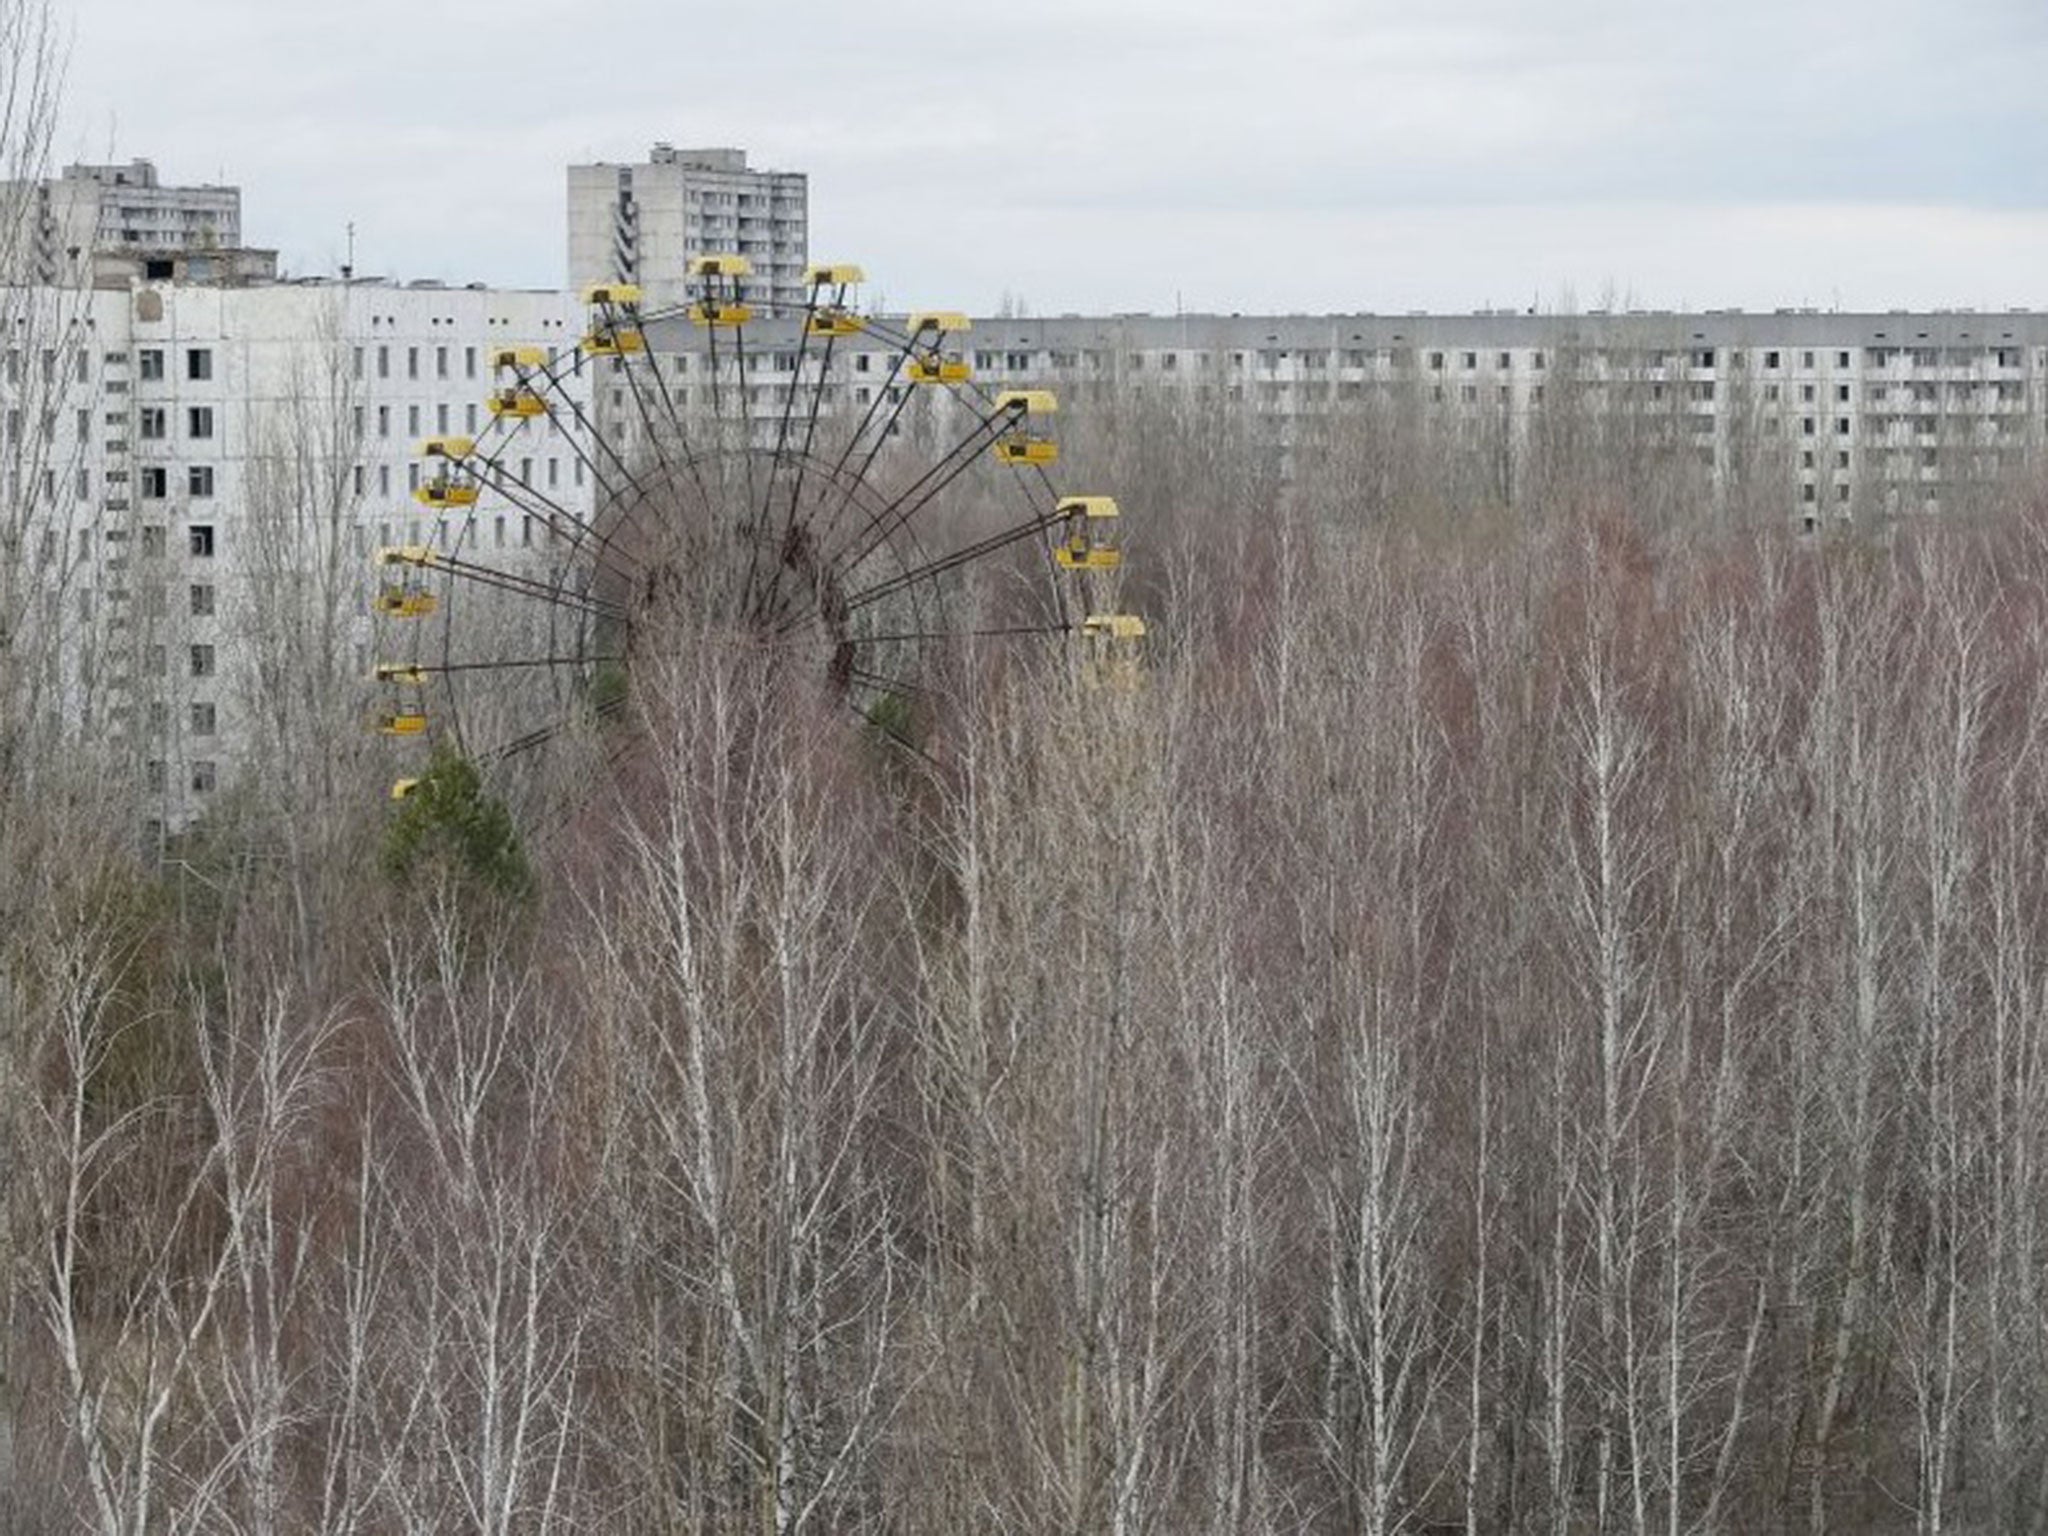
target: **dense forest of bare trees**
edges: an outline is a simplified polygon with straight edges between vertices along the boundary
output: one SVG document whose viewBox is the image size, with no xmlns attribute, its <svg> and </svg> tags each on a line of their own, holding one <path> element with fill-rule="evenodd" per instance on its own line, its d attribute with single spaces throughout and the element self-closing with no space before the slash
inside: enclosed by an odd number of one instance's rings
<svg viewBox="0 0 2048 1536">
<path fill-rule="evenodd" d="M 683 636 L 632 682 L 631 747 L 527 839 L 515 886 L 459 856 L 382 862 L 381 765 L 341 753 L 252 784 L 162 872 L 97 805 L 48 791 L 5 798 L 9 925 L 0 935 L 0 1131 L 6 1178 L 0 1528 L 11 1531 L 1639 1531 L 2048 1530 L 2048 1341 L 2038 1289 L 2048 1248 L 2048 513 L 2025 498 L 1886 534 L 1799 539 L 1776 518 L 1641 516 L 1640 464 L 1588 448 L 1503 509 L 1475 487 L 1428 497 L 1423 444 L 1362 438 L 1282 495 L 1247 445 L 1152 416 L 1108 434 L 1099 477 L 1125 496 L 1152 639 L 1135 680 L 1076 666 L 1060 648 L 960 653 L 913 760 L 723 636 Z M 278 711 L 279 754 L 325 715 Z"/>
</svg>

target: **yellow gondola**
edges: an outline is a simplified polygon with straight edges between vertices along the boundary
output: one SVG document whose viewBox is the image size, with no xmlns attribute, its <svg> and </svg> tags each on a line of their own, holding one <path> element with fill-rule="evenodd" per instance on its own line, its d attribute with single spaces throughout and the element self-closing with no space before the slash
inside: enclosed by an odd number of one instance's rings
<svg viewBox="0 0 2048 1536">
<path fill-rule="evenodd" d="M 425 458 L 441 458 L 456 462 L 468 459 L 475 451 L 474 439 L 466 436 L 438 436 L 425 439 L 420 446 L 419 455 Z"/>
<path fill-rule="evenodd" d="M 548 363 L 548 354 L 544 348 L 529 347 L 505 347 L 494 349 L 490 355 L 490 364 L 494 371 L 502 372 L 509 371 L 528 372 L 545 368 Z"/>
<path fill-rule="evenodd" d="M 692 278 L 736 278 L 750 276 L 753 270 L 751 260 L 738 254 L 705 254 L 686 261 L 686 275 Z"/>
<path fill-rule="evenodd" d="M 423 568 L 434 566 L 439 562 L 433 547 L 422 544 L 402 545 L 380 547 L 373 556 L 373 562 L 379 566 L 405 565 Z"/>
<path fill-rule="evenodd" d="M 814 310 L 806 320 L 806 330 L 809 335 L 829 337 L 849 337 L 862 333 L 867 326 L 864 318 L 843 307 L 827 306 Z"/>
<path fill-rule="evenodd" d="M 906 375 L 913 384 L 952 384 L 968 382 L 972 377 L 971 367 L 963 357 L 953 354 L 935 354 L 925 358 L 913 358 L 906 367 Z"/>
<path fill-rule="evenodd" d="M 419 618 L 431 615 L 437 610 L 438 600 L 433 594 L 396 586 L 387 586 L 381 590 L 373 605 L 377 612 L 389 617 L 405 619 Z"/>
<path fill-rule="evenodd" d="M 1000 393 L 995 400 L 995 409 L 1008 417 L 1011 424 L 995 442 L 994 451 L 999 462 L 1015 466 L 1046 466 L 1058 461 L 1058 445 L 1048 437 L 1032 432 L 1025 423 L 1029 417 L 1053 414 L 1057 408 L 1056 398 L 1050 390 L 1014 390 Z"/>
<path fill-rule="evenodd" d="M 491 392 L 488 398 L 488 407 L 494 417 L 534 418 L 546 415 L 546 404 L 536 392 L 523 386 L 513 386 Z"/>
<path fill-rule="evenodd" d="M 424 482 L 413 493 L 416 500 L 432 509 L 439 510 L 474 506 L 479 501 L 480 489 L 473 481 L 443 475 Z"/>
<path fill-rule="evenodd" d="M 638 285 L 620 282 L 607 282 L 588 286 L 584 292 L 584 303 L 593 306 L 636 306 L 641 302 L 642 292 Z"/>
<path fill-rule="evenodd" d="M 1056 563 L 1067 570 L 1109 570 L 1121 566 L 1121 553 L 1114 540 L 1113 531 L 1121 513 L 1114 499 L 1104 495 L 1064 498 L 1056 507 L 1056 513 L 1065 520 L 1066 529 L 1054 551 Z"/>
<path fill-rule="evenodd" d="M 1057 462 L 1059 454 L 1058 445 L 1047 438 L 1020 435 L 1003 439 L 995 445 L 995 454 L 999 462 L 1013 466 L 1025 467 L 1032 466 L 1043 467 Z"/>
<path fill-rule="evenodd" d="M 853 263 L 814 263 L 806 267 L 803 279 L 805 285 L 813 288 L 828 286 L 844 287 L 859 284 L 865 280 L 862 268 Z"/>
<path fill-rule="evenodd" d="M 723 300 L 703 300 L 691 304 L 688 313 L 693 323 L 706 327 L 734 327 L 746 324 L 753 318 L 753 309 L 745 303 Z"/>
<path fill-rule="evenodd" d="M 403 683 L 424 687 L 428 676 L 427 668 L 419 664 L 397 663 L 378 663 L 373 669 L 373 679 L 380 683 Z"/>
<path fill-rule="evenodd" d="M 1053 415 L 1058 409 L 1056 396 L 1051 390 L 1035 389 L 1001 391 L 995 398 L 994 410 L 1017 416 Z"/>
<path fill-rule="evenodd" d="M 1081 633 L 1089 638 L 1119 640 L 1137 640 L 1145 637 L 1146 628 L 1143 620 L 1137 616 L 1125 614 L 1097 614 L 1084 617 L 1081 627 Z"/>
<path fill-rule="evenodd" d="M 596 357 L 643 354 L 646 349 L 644 334 L 640 330 L 624 326 L 611 326 L 600 323 L 595 325 L 581 340 L 580 349 L 587 356 Z"/>
<path fill-rule="evenodd" d="M 381 734 L 401 737 L 423 735 L 428 729 L 428 719 L 424 713 L 416 710 L 382 712 L 377 718 L 376 728 Z"/>
<path fill-rule="evenodd" d="M 392 785 L 389 792 L 389 798 L 394 801 L 401 801 L 407 799 L 419 788 L 421 780 L 415 777 L 398 779 Z"/>
</svg>

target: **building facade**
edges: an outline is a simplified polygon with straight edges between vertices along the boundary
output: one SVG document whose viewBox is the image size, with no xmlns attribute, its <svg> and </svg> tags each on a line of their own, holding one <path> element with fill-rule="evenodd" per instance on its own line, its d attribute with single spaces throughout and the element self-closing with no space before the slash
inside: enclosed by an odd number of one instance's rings
<svg viewBox="0 0 2048 1536">
<path fill-rule="evenodd" d="M 96 257 L 123 255 L 145 262 L 188 252 L 234 250 L 241 245 L 241 193 L 237 186 L 165 186 L 151 160 L 137 159 L 122 165 L 72 164 L 57 177 L 38 182 L 8 184 L 0 196 L 11 215 L 21 218 L 28 238 L 8 246 L 17 251 L 14 270 L 3 275 L 10 282 L 55 285 L 90 282 Z"/>
<path fill-rule="evenodd" d="M 420 504 L 423 438 L 486 434 L 494 348 L 574 349 L 586 312 L 566 295 L 413 284 L 320 281 L 246 286 L 164 283 L 44 295 L 47 324 L 19 327 L 31 344 L 0 350 L 0 394 L 14 466 L 11 517 L 34 596 L 20 623 L 55 639 L 38 652 L 60 658 L 52 689 L 77 731 L 128 756 L 144 789 L 143 822 L 159 835 L 187 826 L 247 773 L 260 772 L 258 723 L 275 670 L 263 650 L 288 628 L 320 636 L 318 658 L 351 683 L 366 683 L 380 637 L 370 617 L 375 549 L 400 543 L 448 547 L 464 523 Z M 580 368 L 560 380 L 568 410 L 501 430 L 491 448 L 554 504 L 586 519 L 593 496 L 575 426 L 590 391 Z M 486 489 L 468 535 L 494 564 L 545 563 L 552 541 L 546 514 Z"/>
<path fill-rule="evenodd" d="M 568 269 L 571 286 L 579 292 L 594 283 L 621 281 L 640 285 L 648 312 L 679 305 L 688 297 L 686 265 L 690 258 L 708 253 L 747 256 L 754 268 L 754 297 L 767 310 L 787 313 L 802 308 L 802 277 L 808 257 L 807 177 L 801 173 L 749 169 L 744 149 L 679 149 L 664 143 L 654 145 L 646 163 L 574 165 L 567 172 Z"/>
<path fill-rule="evenodd" d="M 1436 426 L 1495 434 L 1510 454 L 1525 448 L 1545 413 L 1630 421 L 1639 437 L 1687 456 L 1716 483 L 1740 464 L 1782 472 L 1787 513 L 1813 527 L 1828 517 L 1934 511 L 2048 456 L 2048 313 L 1852 313 L 1642 312 L 1553 315 L 1501 312 L 1449 315 L 985 317 L 946 339 L 985 387 L 1050 386 L 1075 410 L 1108 399 L 1170 401 L 1244 414 L 1286 474 L 1344 438 L 1346 424 L 1377 408 L 1401 408 Z M 865 410 L 877 392 L 901 395 L 897 346 L 872 334 L 837 343 L 824 381 L 821 347 L 803 348 L 797 323 L 782 322 L 749 335 L 757 418 L 772 422 L 801 362 L 804 397 L 821 382 L 826 409 Z M 706 333 L 678 319 L 653 326 L 651 343 L 679 378 L 705 366 Z M 902 316 L 882 323 L 900 333 Z"/>
</svg>

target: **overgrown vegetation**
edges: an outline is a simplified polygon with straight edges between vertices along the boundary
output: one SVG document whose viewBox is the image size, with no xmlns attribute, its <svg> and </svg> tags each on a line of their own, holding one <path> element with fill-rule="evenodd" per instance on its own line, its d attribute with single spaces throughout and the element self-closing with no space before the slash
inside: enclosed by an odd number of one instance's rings
<svg viewBox="0 0 2048 1536">
<path fill-rule="evenodd" d="M 581 813 L 521 830 L 473 765 L 442 755 L 378 828 L 385 773 L 373 760 L 253 784 L 206 840 L 206 901 L 149 895 L 156 876 L 83 800 L 0 801 L 15 923 L 0 939 L 9 1320 L 0 1506 L 7 1529 L 1088 1531 L 2043 1530 L 2048 1358 L 2036 1292 L 2048 1250 L 2048 517 L 2026 486 L 1951 519 L 1809 539 L 1706 493 L 1690 464 L 1560 454 L 1504 503 L 1397 433 L 1342 443 L 1285 493 L 1220 433 L 1141 419 L 1091 442 L 1078 420 L 1072 456 L 1127 492 L 1133 596 L 1153 630 L 1136 680 L 1049 650 L 961 656 L 913 757 L 744 646 L 678 645 L 672 666 L 636 671 L 616 770 L 520 792 Z M 42 778 L 87 770 L 57 741 Z"/>
</svg>

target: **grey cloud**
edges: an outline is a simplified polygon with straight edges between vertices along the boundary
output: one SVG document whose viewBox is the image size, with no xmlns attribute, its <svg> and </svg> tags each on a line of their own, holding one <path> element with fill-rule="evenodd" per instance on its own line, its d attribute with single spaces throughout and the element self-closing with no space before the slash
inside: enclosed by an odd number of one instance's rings
<svg viewBox="0 0 2048 1536">
<path fill-rule="evenodd" d="M 1025 11 L 927 0 L 858 8 L 807 0 L 766 9 L 619 1 L 595 23 L 538 0 L 364 1 L 346 10 L 249 0 L 78 0 L 71 119 L 79 148 L 154 154 L 168 176 L 242 181 L 248 230 L 306 268 L 333 262 L 351 219 L 368 268 L 527 285 L 561 280 L 563 165 L 582 158 L 638 158 L 652 139 L 745 144 L 758 161 L 812 172 L 814 247 L 979 302 L 1019 289 L 1058 309 L 1129 302 L 1128 274 L 1185 270 L 1224 307 L 1350 303 L 1357 247 L 1371 248 L 1378 287 L 1449 307 L 1564 280 L 1675 283 L 1707 294 L 1729 259 L 1698 240 L 1689 259 L 1659 243 L 1669 223 L 1724 228 L 1729 209 L 1788 211 L 1774 256 L 1786 295 L 1832 287 L 1845 261 L 1883 281 L 1933 290 L 1959 252 L 1987 262 L 1971 209 L 2023 214 L 2048 200 L 2048 114 L 2033 88 L 2048 61 L 2048 12 L 2008 0 L 1875 0 L 1855 8 L 1797 0 L 1392 3 L 1388 0 L 1044 0 Z M 1511 239 L 1471 248 L 1488 215 L 1548 231 L 1556 261 Z M 1890 248 L 1845 255 L 1843 240 L 1882 227 Z M 1912 208 L 1910 223 L 1828 209 Z M 1642 269 L 1588 273 L 1601 250 Z"/>
</svg>

